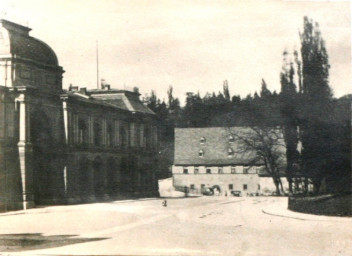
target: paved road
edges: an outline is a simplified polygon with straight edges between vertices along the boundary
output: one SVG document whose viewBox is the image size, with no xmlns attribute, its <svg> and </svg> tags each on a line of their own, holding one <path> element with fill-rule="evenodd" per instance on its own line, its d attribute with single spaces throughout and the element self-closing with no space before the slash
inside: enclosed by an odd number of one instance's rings
<svg viewBox="0 0 352 256">
<path fill-rule="evenodd" d="M 0 215 L 0 251 L 13 254 L 40 255 L 94 255 L 98 254 L 113 255 L 233 255 L 281 255 L 285 256 L 334 255 L 352 255 L 352 219 L 342 218 L 317 217 L 303 214 L 298 218 L 288 214 L 289 218 L 270 215 L 263 213 L 263 209 L 268 209 L 272 212 L 285 215 L 286 198 L 237 198 L 203 197 L 202 198 L 168 199 L 168 207 L 162 207 L 162 200 L 158 199 L 142 201 L 117 202 L 69 206 L 60 206 L 29 210 L 25 214 L 9 215 Z"/>
</svg>

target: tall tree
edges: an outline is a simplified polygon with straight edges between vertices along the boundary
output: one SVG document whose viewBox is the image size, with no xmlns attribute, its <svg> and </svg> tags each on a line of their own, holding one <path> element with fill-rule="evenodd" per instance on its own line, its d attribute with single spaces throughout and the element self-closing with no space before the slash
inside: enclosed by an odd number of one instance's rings
<svg viewBox="0 0 352 256">
<path fill-rule="evenodd" d="M 319 192 L 320 186 L 322 181 L 329 171 L 329 161 L 331 161 L 331 145 L 329 137 L 333 136 L 329 127 L 329 123 L 332 117 L 332 93 L 329 84 L 329 64 L 327 51 L 325 46 L 325 42 L 322 38 L 318 23 L 304 16 L 304 31 L 300 34 L 301 44 L 302 68 L 302 83 L 301 108 L 301 118 L 300 125 L 302 133 L 301 138 L 303 147 L 302 156 L 302 165 L 304 172 L 313 183 L 315 192 Z"/>
<path fill-rule="evenodd" d="M 230 94 L 229 89 L 228 82 L 226 79 L 223 84 L 223 94 L 226 101 L 230 101 Z"/>
<path fill-rule="evenodd" d="M 285 50 L 283 53 L 283 64 L 281 74 L 280 72 L 281 92 L 280 97 L 281 103 L 280 105 L 281 109 L 283 132 L 285 142 L 286 146 L 287 170 L 287 178 L 289 185 L 289 192 L 293 194 L 293 182 L 297 171 L 296 167 L 299 161 L 299 154 L 297 150 L 298 140 L 298 135 L 297 104 L 297 96 L 296 85 L 294 81 L 294 77 L 296 73 L 293 61 L 290 57 L 289 53 Z M 295 52 L 293 57 L 296 58 Z"/>
</svg>

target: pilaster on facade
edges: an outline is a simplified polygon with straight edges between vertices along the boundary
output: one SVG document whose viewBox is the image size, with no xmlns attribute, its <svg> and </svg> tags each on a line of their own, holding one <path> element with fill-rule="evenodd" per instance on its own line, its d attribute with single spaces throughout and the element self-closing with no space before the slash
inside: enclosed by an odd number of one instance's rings
<svg viewBox="0 0 352 256">
<path fill-rule="evenodd" d="M 32 147 L 30 137 L 30 119 L 28 97 L 25 93 L 21 93 L 15 100 L 17 104 L 19 104 L 18 108 L 19 114 L 19 141 L 18 143 L 19 157 L 21 176 L 22 191 L 23 207 L 24 210 L 34 207 L 33 182 L 33 175 L 32 158 Z"/>
<path fill-rule="evenodd" d="M 64 122 L 64 133 L 65 139 L 65 143 L 67 146 L 69 142 L 68 137 L 69 139 L 68 131 L 69 133 L 69 120 L 67 101 L 68 98 L 66 97 L 62 97 L 63 112 Z"/>
</svg>

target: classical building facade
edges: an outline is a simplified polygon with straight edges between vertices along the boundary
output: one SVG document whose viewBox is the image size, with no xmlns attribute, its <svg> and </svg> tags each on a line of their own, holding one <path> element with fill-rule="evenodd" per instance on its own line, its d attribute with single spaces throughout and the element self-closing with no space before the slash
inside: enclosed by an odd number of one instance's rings
<svg viewBox="0 0 352 256">
<path fill-rule="evenodd" d="M 0 20 L 0 207 L 5 210 L 29 208 L 37 204 L 77 202 L 90 201 L 126 193 L 154 193 L 156 189 L 155 165 L 157 153 L 157 128 L 154 122 L 154 113 L 139 100 L 139 94 L 122 90 L 112 90 L 108 85 L 100 89 L 92 90 L 71 86 L 67 92 L 62 89 L 63 68 L 59 64 L 55 53 L 47 44 L 29 35 L 31 29 L 5 20 Z"/>
<path fill-rule="evenodd" d="M 249 130 L 249 128 L 243 127 L 233 127 L 229 128 L 219 127 L 211 127 L 207 128 L 175 128 L 175 153 L 174 164 L 172 168 L 173 180 L 173 185 L 177 190 L 194 194 L 200 194 L 207 188 L 215 188 L 221 195 L 230 195 L 232 191 L 241 192 L 242 195 L 259 195 L 265 193 L 271 193 L 275 191 L 275 187 L 271 178 L 266 174 L 263 162 L 254 161 L 256 153 L 247 150 L 243 150 L 233 134 Z M 285 169 L 285 159 L 282 158 L 281 167 Z M 284 178 L 282 182 L 286 183 Z"/>
</svg>

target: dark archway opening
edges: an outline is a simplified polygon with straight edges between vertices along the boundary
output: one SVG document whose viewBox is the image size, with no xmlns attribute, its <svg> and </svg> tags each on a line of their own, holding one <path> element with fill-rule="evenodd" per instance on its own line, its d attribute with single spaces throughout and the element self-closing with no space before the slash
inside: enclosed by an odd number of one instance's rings
<svg viewBox="0 0 352 256">
<path fill-rule="evenodd" d="M 111 157 L 108 161 L 107 166 L 107 191 L 109 195 L 116 195 L 119 189 L 118 182 L 118 167 L 115 160 L 112 158 Z"/>
<path fill-rule="evenodd" d="M 89 176 L 90 175 L 89 170 L 90 172 L 89 165 L 90 165 L 88 159 L 83 158 L 83 159 L 80 160 L 79 167 L 79 190 L 79 195 L 84 198 L 91 194 L 91 186 Z"/>
<path fill-rule="evenodd" d="M 93 175 L 94 187 L 94 191 L 95 195 L 99 197 L 103 196 L 105 191 L 104 182 L 104 166 L 102 161 L 99 157 L 95 159 L 93 163 Z"/>
<path fill-rule="evenodd" d="M 51 132 L 50 121 L 46 114 L 39 111 L 35 111 L 35 114 L 31 114 L 31 126 L 30 130 L 33 153 L 33 167 L 34 199 L 35 203 L 38 204 L 45 203 L 45 200 L 53 199 L 54 196 L 52 187 L 56 184 L 52 184 L 54 174 L 51 166 L 55 156 L 55 147 L 53 138 Z"/>
</svg>

